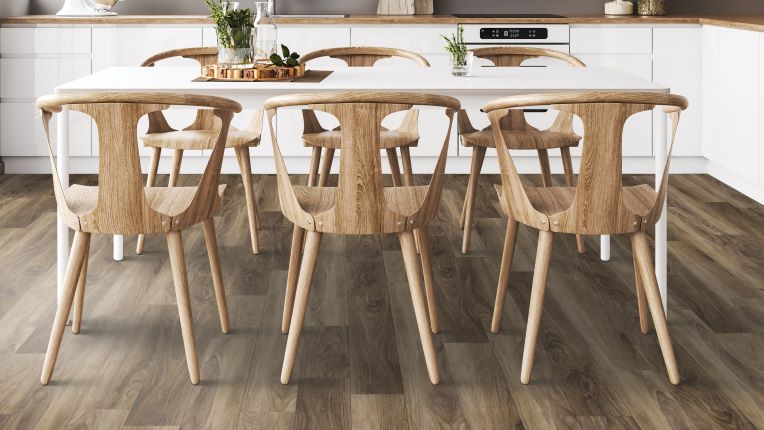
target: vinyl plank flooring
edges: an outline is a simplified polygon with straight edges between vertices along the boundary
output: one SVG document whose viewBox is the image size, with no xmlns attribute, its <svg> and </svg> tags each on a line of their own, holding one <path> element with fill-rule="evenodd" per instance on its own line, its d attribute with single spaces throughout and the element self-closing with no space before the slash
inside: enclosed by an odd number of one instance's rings
<svg viewBox="0 0 764 430">
<path fill-rule="evenodd" d="M 669 384 L 655 333 L 640 334 L 630 245 L 627 237 L 613 237 L 610 262 L 598 261 L 599 239 L 586 236 L 587 255 L 578 256 L 572 236 L 557 235 L 531 385 L 522 385 L 519 379 L 537 237 L 534 230 L 520 227 L 500 334 L 489 333 L 506 223 L 497 210 L 496 175 L 482 175 L 477 192 L 476 220 L 470 253 L 461 255 L 462 230 L 458 226 L 468 176 L 447 175 L 441 204 L 429 230 L 442 331 L 434 339 L 442 383 L 435 387 L 429 382 L 397 236 L 324 237 L 292 383 L 283 386 L 279 380 L 286 340 L 280 329 L 293 226 L 281 215 L 274 175 L 259 175 L 256 161 L 254 180 L 262 224 L 260 256 L 251 253 L 241 176 L 224 174 L 222 181 L 229 185 L 221 215 L 216 222 L 233 333 L 221 334 L 202 229 L 197 226 L 183 233 L 202 381 L 196 388 L 189 383 L 166 244 L 163 235 L 148 236 L 144 255 L 134 255 L 135 237 L 126 237 L 125 261 L 111 260 L 111 237 L 95 236 L 92 243 L 82 332 L 74 337 L 67 328 L 52 384 L 40 387 L 39 376 L 55 309 L 55 206 L 50 175 L 0 175 L 0 429 L 52 428 L 199 429 L 391 428 L 400 429 L 606 429 L 764 428 L 764 225 L 756 222 L 764 213 L 764 207 L 705 175 L 672 175 L 669 197 L 669 324 L 683 383 L 676 387 Z M 652 176 L 625 175 L 626 185 L 652 183 Z M 96 176 L 73 175 L 72 183 L 95 185 Z M 196 185 L 199 175 L 182 175 L 180 184 Z M 528 184 L 539 185 L 539 175 L 523 177 Z M 430 176 L 416 175 L 416 184 L 426 184 Z"/>
</svg>

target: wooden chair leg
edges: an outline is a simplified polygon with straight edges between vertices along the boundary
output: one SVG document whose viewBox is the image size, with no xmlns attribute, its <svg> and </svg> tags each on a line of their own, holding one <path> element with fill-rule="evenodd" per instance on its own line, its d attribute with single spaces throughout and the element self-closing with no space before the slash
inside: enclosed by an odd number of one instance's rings
<svg viewBox="0 0 764 430">
<path fill-rule="evenodd" d="M 179 178 L 181 165 L 184 153 L 184 149 L 175 149 L 173 156 L 172 163 L 168 187 L 175 187 Z"/>
<path fill-rule="evenodd" d="M 519 225 L 518 221 L 509 218 L 507 224 L 506 233 L 502 256 L 501 264 L 494 309 L 491 330 L 494 333 L 498 333 L 501 328 L 501 323 L 507 288 L 510 275 L 513 256 Z"/>
<path fill-rule="evenodd" d="M 537 250 L 529 309 L 521 372 L 521 383 L 527 385 L 530 381 L 535 354 L 535 350 L 538 337 L 543 306 L 544 296 L 550 264 L 553 241 L 553 233 L 548 231 L 540 231 Z"/>
<path fill-rule="evenodd" d="M 472 162 L 466 198 L 465 199 L 465 216 L 462 249 L 462 254 L 468 254 L 471 237 L 477 186 L 480 173 L 486 152 L 486 148 L 482 147 L 473 147 Z"/>
<path fill-rule="evenodd" d="M 291 319 L 284 360 L 281 375 L 281 384 L 288 384 L 291 377 L 297 354 L 299 339 L 303 326 L 314 272 L 318 255 L 322 234 L 314 231 L 309 231 L 307 234 L 306 246 L 301 266 L 296 295 L 294 313 Z"/>
<path fill-rule="evenodd" d="M 674 385 L 678 385 L 680 381 L 680 377 L 672 345 L 658 286 L 652 261 L 652 258 L 646 234 L 642 231 L 631 235 L 632 252 L 634 253 L 641 281 L 645 291 L 647 300 L 655 329 L 666 367 L 670 382 Z"/>
<path fill-rule="evenodd" d="M 328 180 L 331 173 L 331 169 L 335 153 L 335 149 L 331 148 L 326 148 L 324 156 L 321 162 L 320 171 L 320 175 L 318 181 L 318 186 L 323 187 L 328 183 Z"/>
<path fill-rule="evenodd" d="M 310 167 L 308 179 L 308 186 L 315 186 L 318 182 L 318 177 L 319 167 L 321 159 L 322 147 L 313 147 L 311 157 Z"/>
<path fill-rule="evenodd" d="M 302 251 L 304 243 L 305 230 L 295 225 L 294 227 L 292 241 L 287 279 L 287 283 L 282 321 L 282 333 L 288 334 L 292 315 L 299 274 Z"/>
<path fill-rule="evenodd" d="M 392 182 L 394 187 L 399 187 L 402 183 L 401 179 L 400 166 L 398 160 L 397 153 L 395 148 L 386 149 L 387 158 L 390 166 L 391 176 Z"/>
<path fill-rule="evenodd" d="M 575 187 L 573 168 L 571 155 L 568 147 L 560 148 L 563 165 L 564 175 L 565 179 L 565 183 L 567 187 Z M 582 255 L 586 253 L 585 243 L 582 235 L 576 235 L 576 239 L 577 249 L 578 253 Z"/>
<path fill-rule="evenodd" d="M 90 233 L 85 233 L 78 230 L 75 235 L 67 266 L 64 282 L 64 294 L 57 308 L 44 362 L 40 380 L 42 385 L 47 385 L 51 379 L 59 351 L 66 324 L 71 310 L 82 266 L 90 239 Z"/>
<path fill-rule="evenodd" d="M 153 187 L 155 184 L 162 149 L 158 147 L 154 147 L 152 153 L 149 170 L 147 176 L 147 180 L 146 187 Z M 143 253 L 145 240 L 145 234 L 140 234 L 137 239 L 136 252 L 137 255 L 141 255 Z"/>
<path fill-rule="evenodd" d="M 430 325 L 428 321 L 425 299 L 421 286 L 419 275 L 418 265 L 413 233 L 409 231 L 399 233 L 400 241 L 409 285 L 416 318 L 426 364 L 430 380 L 433 385 L 439 384 L 440 378 L 436 353 L 434 346 Z"/>
<path fill-rule="evenodd" d="M 543 149 L 537 150 L 540 165 L 542 178 L 542 182 L 544 187 L 552 187 L 552 181 L 550 164 L 547 150 Z"/>
<path fill-rule="evenodd" d="M 636 259 L 636 254 L 633 254 L 633 261 L 634 267 L 636 288 L 638 307 L 640 330 L 644 334 L 649 334 L 649 317 L 647 303 L 647 299 L 640 273 Z"/>
<path fill-rule="evenodd" d="M 256 255 L 260 253 L 258 233 L 259 223 L 259 218 L 256 199 L 254 193 L 252 181 L 252 172 L 249 152 L 249 148 L 245 147 L 236 147 L 235 151 L 239 166 L 243 184 L 244 186 L 249 225 L 252 252 Z"/>
<path fill-rule="evenodd" d="M 88 241 L 84 256 L 84 259 L 80 270 L 79 279 L 74 300 L 72 322 L 72 333 L 76 335 L 80 333 L 84 304 L 84 299 L 86 284 L 88 266 L 90 247 L 90 241 Z"/>
<path fill-rule="evenodd" d="M 420 256 L 423 270 L 425 291 L 427 300 L 427 307 L 429 316 L 431 332 L 435 334 L 439 333 L 440 327 L 438 314 L 436 294 L 435 292 L 433 270 L 431 260 L 431 252 L 427 227 L 423 227 L 415 231 L 415 237 L 418 237 L 421 248 L 421 254 Z"/>
<path fill-rule="evenodd" d="M 180 232 L 168 232 L 166 236 L 173 274 L 176 298 L 180 320 L 189 375 L 192 384 L 197 385 L 200 380 L 195 341 L 186 266 L 183 248 L 183 240 Z"/>
<path fill-rule="evenodd" d="M 230 327 L 227 303 L 223 280 L 222 272 L 220 263 L 219 252 L 216 235 L 214 220 L 211 218 L 203 222 L 204 234 L 211 271 L 221 327 L 222 332 L 226 334 L 230 333 Z"/>
<path fill-rule="evenodd" d="M 409 147 L 400 147 L 401 155 L 401 159 L 403 167 L 403 186 L 414 186 L 413 175 L 413 170 L 411 160 L 410 151 Z M 417 254 L 421 254 L 421 248 L 420 237 L 418 234 L 414 234 Z"/>
</svg>

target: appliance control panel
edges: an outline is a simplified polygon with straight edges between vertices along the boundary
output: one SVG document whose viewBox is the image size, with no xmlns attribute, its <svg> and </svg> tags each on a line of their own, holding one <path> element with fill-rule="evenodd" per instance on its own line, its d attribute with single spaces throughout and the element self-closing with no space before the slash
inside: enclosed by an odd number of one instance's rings
<svg viewBox="0 0 764 430">
<path fill-rule="evenodd" d="M 510 40 L 514 39 L 535 40 L 546 40 L 549 36 L 549 29 L 542 27 L 499 27 L 485 27 L 479 29 L 480 40 Z"/>
</svg>

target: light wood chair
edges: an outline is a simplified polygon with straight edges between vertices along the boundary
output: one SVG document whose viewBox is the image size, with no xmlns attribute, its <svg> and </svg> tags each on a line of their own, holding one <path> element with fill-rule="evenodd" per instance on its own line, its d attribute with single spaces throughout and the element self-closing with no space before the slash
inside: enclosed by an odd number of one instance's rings
<svg viewBox="0 0 764 430">
<path fill-rule="evenodd" d="M 99 186 L 74 185 L 64 189 L 59 180 L 52 149 L 48 146 L 58 211 L 75 235 L 65 277 L 63 298 L 58 305 L 41 377 L 41 384 L 47 385 L 52 375 L 68 317 L 74 301 L 73 333 L 78 334 L 81 324 L 88 256 L 91 234 L 121 235 L 163 233 L 167 240 L 188 368 L 192 384 L 199 383 L 199 369 L 196 351 L 186 268 L 181 231 L 202 222 L 207 247 L 222 331 L 230 332 L 225 294 L 219 260 L 213 217 L 219 213 L 225 185 L 218 185 L 227 134 L 233 114 L 241 111 L 241 106 L 233 101 L 217 97 L 152 93 L 90 93 L 82 94 L 46 96 L 37 100 L 37 107 L 42 110 L 43 123 L 49 142 L 49 123 L 53 114 L 66 107 L 89 115 L 97 125 L 99 136 Z M 212 153 L 198 187 L 143 187 L 137 142 L 137 123 L 142 116 L 166 109 L 172 105 L 192 106 L 211 109 L 220 122 Z"/>
<path fill-rule="evenodd" d="M 182 130 L 175 130 L 168 123 L 162 112 L 154 112 L 149 115 L 149 133 L 141 137 L 144 145 L 153 149 L 147 181 L 147 187 L 153 187 L 155 183 L 162 149 L 170 149 L 174 151 L 169 181 L 170 188 L 176 186 L 185 150 L 208 150 L 214 147 L 221 124 L 219 119 L 209 110 L 198 110 L 194 122 Z M 245 193 L 250 233 L 251 248 L 254 254 L 259 254 L 258 230 L 260 226 L 257 203 L 254 193 L 249 148 L 259 146 L 261 139 L 263 111 L 260 109 L 255 111 L 249 126 L 243 130 L 239 130 L 231 125 L 225 147 L 234 149 L 239 166 Z M 151 57 L 142 63 L 141 67 L 153 67 L 161 61 L 180 57 L 195 60 L 202 66 L 217 63 L 217 48 L 186 48 L 162 52 Z M 145 235 L 139 235 L 136 249 L 136 254 L 143 254 Z"/>
<path fill-rule="evenodd" d="M 581 138 L 573 132 L 572 116 L 560 111 L 550 129 L 540 131 L 527 123 L 524 112 L 520 110 L 512 110 L 499 123 L 507 146 L 514 150 L 537 150 L 544 186 L 551 186 L 551 173 L 549 161 L 548 150 L 560 148 L 566 185 L 570 187 L 574 185 L 572 162 L 569 148 L 578 146 Z M 475 199 L 479 176 L 487 149 L 496 147 L 493 135 L 490 127 L 477 131 L 470 121 L 466 112 L 462 111 L 458 117 L 459 130 L 463 146 L 473 148 L 471 168 L 466 195 L 461 215 L 460 226 L 463 230 L 462 253 L 466 254 L 469 249 L 473 223 Z M 565 62 L 574 67 L 585 67 L 584 63 L 572 56 L 558 51 L 540 48 L 518 47 L 489 47 L 472 50 L 475 56 L 489 60 L 497 67 L 520 67 L 526 60 L 538 58 L 554 58 Z M 585 253 L 584 241 L 577 235 L 577 246 L 579 253 Z"/>
<path fill-rule="evenodd" d="M 427 223 L 434 217 L 441 195 L 448 148 L 448 139 L 454 114 L 461 104 L 451 97 L 406 93 L 322 93 L 282 96 L 269 99 L 265 105 L 271 129 L 278 108 L 284 107 L 303 106 L 329 113 L 338 119 L 341 127 L 340 147 L 344 154 L 340 159 L 338 187 L 306 186 L 292 186 L 277 140 L 273 141 L 278 183 L 278 190 L 282 212 L 296 227 L 291 253 L 289 275 L 298 281 L 288 285 L 285 303 L 285 320 L 289 321 L 287 345 L 280 382 L 288 384 L 295 361 L 299 338 L 302 329 L 321 238 L 324 233 L 351 235 L 386 234 L 397 233 L 400 240 L 420 336 L 430 379 L 433 384 L 439 383 L 439 374 L 432 337 L 432 318 L 436 313 L 434 291 L 426 286 L 426 298 L 422 291 L 415 247 L 414 231 L 419 231 L 422 245 L 422 255 L 429 257 L 426 229 Z M 384 149 L 382 119 L 395 112 L 409 110 L 414 106 L 432 106 L 444 108 L 449 120 L 449 125 L 437 165 L 429 185 L 390 187 L 383 187 L 380 150 Z M 307 238 L 298 278 L 297 273 L 303 235 L 307 230 Z M 428 324 L 428 307 L 431 319 Z"/>
<path fill-rule="evenodd" d="M 381 139 L 382 145 L 386 152 L 394 186 L 413 185 L 413 176 L 410 152 L 410 148 L 417 146 L 420 137 L 418 130 L 418 110 L 412 109 L 407 112 L 400 126 L 394 130 L 384 129 Z M 308 184 L 313 185 L 325 186 L 331 170 L 335 152 L 339 148 L 341 132 L 339 128 L 328 130 L 322 127 L 314 112 L 310 110 L 303 110 L 304 127 L 303 138 L 305 146 L 313 147 Z M 315 59 L 327 57 L 343 60 L 349 67 L 373 67 L 378 60 L 395 57 L 410 60 L 420 67 L 430 67 L 429 62 L 419 54 L 401 49 L 377 47 L 340 47 L 318 50 L 305 55 L 299 60 L 304 64 Z M 401 179 L 401 167 L 398 161 L 397 149 L 399 149 L 403 168 L 403 183 Z M 327 150 L 321 160 L 322 149 Z"/>
<path fill-rule="evenodd" d="M 502 184 L 496 187 L 502 209 L 508 220 L 492 324 L 492 332 L 499 332 L 519 222 L 540 231 L 539 235 L 521 373 L 521 382 L 526 385 L 530 381 L 552 249 L 554 233 L 629 235 L 634 256 L 640 324 L 643 334 L 648 330 L 646 301 L 649 307 L 671 384 L 679 384 L 679 375 L 653 265 L 646 232 L 653 228 L 660 217 L 667 191 L 673 138 L 658 192 L 648 185 L 624 187 L 622 183 L 622 136 L 624 123 L 631 115 L 663 105 L 673 122 L 673 136 L 677 129 L 680 114 L 687 106 L 687 101 L 683 96 L 655 93 L 565 93 L 507 97 L 491 102 L 483 108 L 490 118 L 493 127 L 501 171 Z M 579 116 L 583 122 L 586 144 L 583 149 L 577 187 L 526 187 L 522 184 L 499 124 L 510 110 L 539 105 L 549 105 L 565 114 Z"/>
</svg>

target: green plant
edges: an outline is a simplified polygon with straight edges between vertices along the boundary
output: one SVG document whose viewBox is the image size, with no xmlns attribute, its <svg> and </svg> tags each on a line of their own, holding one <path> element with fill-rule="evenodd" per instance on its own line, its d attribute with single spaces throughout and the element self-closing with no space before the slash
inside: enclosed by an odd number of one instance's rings
<svg viewBox="0 0 764 430">
<path fill-rule="evenodd" d="M 210 16 L 215 22 L 218 41 L 222 48 L 237 49 L 252 48 L 253 12 L 249 9 L 230 9 L 226 10 L 223 6 L 224 0 L 205 0 L 210 12 Z"/>
<path fill-rule="evenodd" d="M 286 66 L 295 67 L 299 65 L 297 60 L 301 57 L 298 53 L 294 52 L 290 52 L 289 48 L 282 44 L 281 46 L 283 57 L 275 53 L 270 56 L 270 59 L 273 64 L 277 66 Z"/>
<path fill-rule="evenodd" d="M 456 64 L 461 66 L 466 65 L 466 59 L 468 50 L 464 41 L 463 32 L 464 30 L 462 25 L 457 25 L 457 33 L 450 36 L 440 35 L 447 43 L 445 50 L 449 53 Z"/>
</svg>

